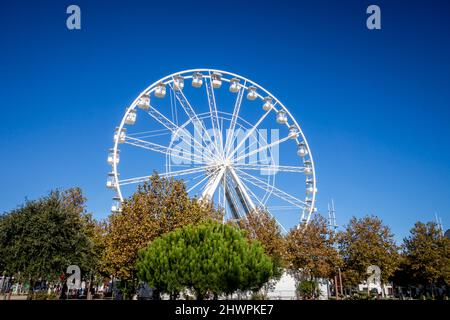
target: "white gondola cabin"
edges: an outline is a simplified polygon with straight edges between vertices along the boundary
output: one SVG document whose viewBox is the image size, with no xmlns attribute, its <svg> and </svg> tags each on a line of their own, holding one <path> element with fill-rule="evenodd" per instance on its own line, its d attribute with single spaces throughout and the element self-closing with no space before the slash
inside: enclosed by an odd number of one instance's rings
<svg viewBox="0 0 450 320">
<path fill-rule="evenodd" d="M 277 116 L 276 119 L 277 123 L 282 124 L 286 124 L 287 122 L 287 116 L 285 111 L 281 109 L 277 112 Z"/>
<path fill-rule="evenodd" d="M 307 175 L 311 175 L 312 173 L 312 165 L 310 160 L 305 160 L 304 163 L 304 173 Z"/>
<path fill-rule="evenodd" d="M 119 197 L 113 197 L 113 203 L 111 208 L 111 212 L 114 213 L 120 213 L 122 210 L 121 202 Z"/>
<path fill-rule="evenodd" d="M 222 75 L 219 73 L 215 72 L 211 74 L 211 78 L 212 86 L 214 89 L 217 89 L 221 87 L 222 83 Z"/>
<path fill-rule="evenodd" d="M 266 97 L 262 100 L 264 100 L 263 109 L 264 111 L 268 111 L 272 109 L 273 107 L 273 99 L 270 97 Z"/>
<path fill-rule="evenodd" d="M 288 134 L 291 139 L 294 139 L 298 137 L 299 133 L 297 127 L 295 125 L 291 125 L 289 128 L 289 134 Z"/>
<path fill-rule="evenodd" d="M 200 88 L 202 86 L 203 82 L 203 75 L 200 73 L 194 73 L 192 79 L 192 86 L 196 88 Z"/>
<path fill-rule="evenodd" d="M 108 175 L 106 184 L 107 188 L 109 188 L 111 189 L 116 187 L 116 181 L 115 177 L 114 172 L 112 172 L 108 173 Z"/>
<path fill-rule="evenodd" d="M 116 128 L 115 131 L 114 137 L 114 141 L 118 141 L 118 143 L 123 143 L 125 142 L 126 134 L 126 128 L 122 128 L 119 133 L 119 128 Z"/>
<path fill-rule="evenodd" d="M 154 92 L 155 96 L 155 97 L 160 98 L 164 98 L 166 94 L 166 85 L 163 83 L 159 83 L 161 84 L 158 84 Z"/>
<path fill-rule="evenodd" d="M 251 101 L 255 100 L 258 96 L 256 90 L 257 88 L 253 86 L 249 86 L 248 88 L 247 99 Z"/>
<path fill-rule="evenodd" d="M 120 160 L 119 153 L 120 155 L 120 151 L 118 149 L 116 154 L 113 148 L 112 147 L 109 151 L 107 160 L 108 164 L 113 165 L 114 163 L 114 154 L 115 156 L 115 163 L 118 164 Z"/>
<path fill-rule="evenodd" d="M 137 104 L 138 108 L 142 109 L 143 110 L 148 110 L 150 107 L 150 96 L 147 94 L 143 94 L 138 100 Z"/>
<path fill-rule="evenodd" d="M 316 188 L 313 187 L 313 185 L 307 185 L 306 190 L 307 193 L 310 194 L 314 193 L 315 190 L 316 192 Z"/>
<path fill-rule="evenodd" d="M 297 155 L 301 157 L 305 157 L 308 153 L 307 148 L 306 150 L 306 146 L 304 142 L 300 142 L 297 147 Z"/>
<path fill-rule="evenodd" d="M 240 80 L 236 78 L 233 78 L 230 80 L 230 84 L 229 91 L 233 93 L 237 93 L 238 92 L 240 88 L 239 83 Z"/>
<path fill-rule="evenodd" d="M 173 84 L 174 90 L 183 90 L 184 86 L 184 78 L 182 76 L 178 75 L 176 75 L 175 77 L 174 75 L 174 80 Z"/>
<path fill-rule="evenodd" d="M 305 197 L 305 203 L 309 206 L 311 206 L 312 202 L 312 199 L 308 197 Z"/>
<path fill-rule="evenodd" d="M 130 125 L 134 125 L 136 121 L 137 115 L 137 113 L 135 109 L 131 109 L 126 116 L 125 120 L 125 124 Z"/>
</svg>

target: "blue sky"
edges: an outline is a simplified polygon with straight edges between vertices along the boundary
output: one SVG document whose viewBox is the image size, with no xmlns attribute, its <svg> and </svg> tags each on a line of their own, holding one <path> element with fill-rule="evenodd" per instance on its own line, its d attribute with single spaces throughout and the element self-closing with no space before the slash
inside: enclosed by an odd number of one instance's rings
<svg viewBox="0 0 450 320">
<path fill-rule="evenodd" d="M 88 208 L 98 219 L 109 215 L 111 192 L 104 187 L 107 172 L 106 153 L 111 144 L 112 133 L 126 107 L 147 85 L 172 72 L 199 67 L 223 69 L 251 78 L 279 97 L 299 121 L 309 141 L 315 158 L 319 190 L 318 209 L 324 212 L 330 199 L 335 199 L 338 224 L 345 224 L 352 215 L 377 214 L 390 226 L 398 239 L 403 238 L 416 220 L 430 221 L 437 212 L 448 229 L 450 214 L 450 128 L 448 124 L 450 117 L 450 34 L 449 5 L 444 1 L 345 1 L 345 5 L 332 1 L 179 1 L 96 1 L 1 1 L 0 6 L 0 87 L 2 122 L 0 129 L 0 177 L 0 211 L 12 210 L 26 198 L 36 198 L 55 188 L 81 186 L 88 199 Z M 379 4 L 382 12 L 382 30 L 370 31 L 366 28 L 366 9 L 369 4 Z M 82 8 L 82 30 L 70 31 L 66 28 L 66 7 L 74 3 Z"/>
</svg>

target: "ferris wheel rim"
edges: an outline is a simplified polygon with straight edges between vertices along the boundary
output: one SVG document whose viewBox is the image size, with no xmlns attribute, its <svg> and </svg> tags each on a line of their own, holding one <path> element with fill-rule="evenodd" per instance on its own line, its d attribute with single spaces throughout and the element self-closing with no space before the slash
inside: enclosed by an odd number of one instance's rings
<svg viewBox="0 0 450 320">
<path fill-rule="evenodd" d="M 142 95 L 152 93 L 158 84 L 162 83 L 167 84 L 173 83 L 175 76 L 179 76 L 185 74 L 189 74 L 183 78 L 187 79 L 192 78 L 192 74 L 198 72 L 198 73 L 205 72 L 209 73 L 209 75 L 201 74 L 207 78 L 211 78 L 211 73 L 218 73 L 240 79 L 251 84 L 258 89 L 265 93 L 275 101 L 277 105 L 279 105 L 289 117 L 298 130 L 308 152 L 308 158 L 310 162 L 313 189 L 311 202 L 305 216 L 305 212 L 302 212 L 301 221 L 308 223 L 312 214 L 314 213 L 315 209 L 317 184 L 316 177 L 315 162 L 307 139 L 301 127 L 286 106 L 273 94 L 256 82 L 238 74 L 223 70 L 218 69 L 200 68 L 179 71 L 166 76 L 154 82 L 143 90 L 139 94 L 127 108 L 118 128 L 119 132 L 122 130 L 125 125 L 126 118 L 131 111 L 136 109 L 137 103 Z M 114 175 L 115 181 L 119 181 L 118 176 L 117 163 L 116 159 L 118 152 L 118 146 L 119 142 L 118 139 L 114 142 L 112 172 Z M 117 195 L 122 203 L 124 200 L 119 184 L 117 183 L 115 187 Z M 231 79 L 223 78 L 222 80 L 229 82 Z M 249 88 L 241 85 L 239 85 L 245 89 Z M 262 99 L 262 97 L 258 92 L 258 97 Z M 299 143 L 298 137 L 294 139 Z"/>
</svg>

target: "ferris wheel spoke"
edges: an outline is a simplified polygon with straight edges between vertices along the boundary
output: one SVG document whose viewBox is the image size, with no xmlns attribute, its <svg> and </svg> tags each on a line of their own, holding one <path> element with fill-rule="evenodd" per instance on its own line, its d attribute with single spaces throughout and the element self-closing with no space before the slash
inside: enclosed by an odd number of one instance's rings
<svg viewBox="0 0 450 320">
<path fill-rule="evenodd" d="M 261 208 L 265 208 L 266 206 L 259 198 L 246 184 L 242 182 L 242 184 L 246 189 L 249 194 L 250 192 L 250 196 L 252 196 L 254 200 L 258 203 Z"/>
<path fill-rule="evenodd" d="M 204 125 L 202 121 L 201 121 L 184 94 L 182 90 L 174 90 L 173 86 L 170 83 L 169 86 L 172 91 L 180 104 L 187 115 L 191 119 L 194 129 L 198 133 L 200 137 L 203 137 L 203 133 L 200 131 L 204 131 L 207 138 L 211 143 L 207 146 L 214 146 L 216 153 L 216 157 L 220 153 L 217 145 L 217 141 L 213 140 Z M 198 129 L 198 123 L 202 128 L 202 130 Z M 215 155 L 211 148 L 211 154 Z"/>
<path fill-rule="evenodd" d="M 215 98 L 214 90 L 212 86 L 211 79 L 211 74 L 210 72 L 210 77 L 205 79 L 205 85 L 208 101 L 210 112 L 211 123 L 212 123 L 213 132 L 218 135 L 219 141 L 217 141 L 216 145 L 220 151 L 221 155 L 223 155 L 223 146 L 222 129 L 220 125 L 219 120 L 216 101 Z"/>
<path fill-rule="evenodd" d="M 208 165 L 206 166 L 196 167 L 194 168 L 182 170 L 174 171 L 172 171 L 160 174 L 161 177 L 177 177 L 195 173 L 203 172 L 212 167 L 214 166 L 212 165 Z"/>
<path fill-rule="evenodd" d="M 243 151 L 239 151 L 238 156 L 241 156 L 239 155 L 244 154 L 250 150 L 253 146 L 258 144 L 259 143 L 258 139 L 253 139 L 253 140 Z M 264 140 L 261 142 L 265 145 L 267 145 L 267 140 L 262 137 L 260 137 Z M 271 153 L 271 157 L 274 162 L 273 157 L 273 155 Z"/>
<path fill-rule="evenodd" d="M 287 206 L 271 206 L 267 208 L 270 211 L 285 211 L 294 210 L 298 210 L 298 207 L 296 206 L 291 206 L 285 205 Z"/>
<path fill-rule="evenodd" d="M 272 110 L 267 110 L 263 115 L 257 122 L 247 133 L 244 137 L 236 147 L 227 157 L 230 160 L 239 149 L 245 142 L 253 133 L 259 126 L 261 123 L 267 116 L 270 112 Z M 234 141 L 236 137 L 232 137 L 231 146 L 232 147 L 234 143 Z"/>
<path fill-rule="evenodd" d="M 287 233 L 287 231 L 284 227 L 273 215 L 270 211 L 269 209 L 259 198 L 247 185 L 243 184 L 246 189 L 259 204 L 261 209 L 266 211 L 276 222 L 280 227 L 284 233 Z M 296 206 L 290 206 L 293 208 L 298 209 L 298 207 Z"/>
<path fill-rule="evenodd" d="M 143 135 L 151 135 L 156 134 L 169 133 L 169 135 L 171 131 L 169 129 L 165 128 L 166 129 L 161 129 L 145 131 L 136 132 L 130 133 L 126 133 L 130 136 L 136 137 L 138 138 L 142 136 Z"/>
<path fill-rule="evenodd" d="M 235 128 L 239 114 L 240 108 L 242 103 L 244 92 L 245 91 L 242 86 L 237 95 L 233 111 L 232 117 L 229 128 L 227 133 L 225 149 L 225 154 L 229 154 L 231 146 L 232 145 L 231 140 L 234 135 Z M 244 82 L 243 86 L 245 87 L 246 82 Z"/>
<path fill-rule="evenodd" d="M 124 142 L 127 144 L 153 151 L 163 154 L 167 156 L 185 160 L 191 163 L 195 163 L 206 164 L 206 162 L 200 157 L 196 155 L 189 151 L 189 157 L 182 156 L 178 154 L 179 150 L 164 146 L 152 142 L 141 140 L 136 138 L 128 137 L 127 135 Z M 200 160 L 195 160 L 192 158 L 197 158 Z"/>
<path fill-rule="evenodd" d="M 193 176 L 194 177 L 184 178 L 183 177 L 183 182 L 186 184 L 192 181 L 199 179 L 199 178 L 204 176 L 205 174 L 205 172 L 203 171 L 201 171 L 200 174 L 198 174 L 197 173 L 199 172 L 195 172 L 197 175 Z"/>
<path fill-rule="evenodd" d="M 188 193 L 192 192 L 193 190 L 203 183 L 208 179 L 210 178 L 213 173 L 214 172 L 207 172 L 207 173 L 204 178 L 203 178 L 194 185 L 187 190 Z"/>
<path fill-rule="evenodd" d="M 241 170 L 236 168 L 241 175 L 240 177 L 244 180 L 260 188 L 265 191 L 270 190 L 272 194 L 276 195 L 277 197 L 302 209 L 306 207 L 306 203 L 302 201 L 282 190 L 275 187 L 260 179 Z"/>
<path fill-rule="evenodd" d="M 195 144 L 202 148 L 203 148 L 203 144 L 196 139 L 188 130 L 179 126 L 174 123 L 161 113 L 154 107 L 151 104 L 147 113 L 154 119 L 172 132 L 173 138 L 180 136 L 180 132 L 187 135 L 189 139 Z M 207 148 L 205 149 L 209 151 L 209 154 L 204 153 L 204 156 L 212 160 L 212 152 Z M 184 138 L 183 141 L 187 141 Z M 190 140 L 189 143 L 190 145 Z"/>
<path fill-rule="evenodd" d="M 277 171 L 284 172 L 300 172 L 298 173 L 304 172 L 305 167 L 299 166 L 283 166 L 277 165 L 255 164 L 237 164 L 236 163 L 235 168 L 243 170 L 258 170 L 256 171 L 265 170 L 272 171 L 279 172 Z"/>
<path fill-rule="evenodd" d="M 269 214 L 271 218 L 273 218 L 278 225 L 281 229 L 284 234 L 287 234 L 288 232 L 287 230 L 278 220 L 272 213 L 272 209 L 270 207 L 264 206 L 266 205 L 260 204 L 262 205 L 262 209 Z M 298 210 L 298 207 L 294 206 L 291 207 L 296 208 L 294 209 Z"/>
<path fill-rule="evenodd" d="M 159 174 L 160 177 L 168 178 L 173 177 L 178 177 L 201 172 L 206 170 L 209 166 L 202 166 L 204 167 L 200 167 L 184 170 L 182 170 L 164 173 Z M 119 184 L 122 185 L 126 185 L 130 184 L 141 183 L 149 180 L 152 176 L 153 175 L 146 175 L 148 176 L 137 177 L 120 180 L 119 179 Z"/>
<path fill-rule="evenodd" d="M 284 142 L 290 139 L 290 137 L 289 136 L 285 136 L 287 137 L 275 141 L 269 144 L 264 145 L 261 147 L 243 155 L 234 160 L 235 163 L 238 163 L 239 161 L 249 157 L 262 151 L 266 150 Z"/>
</svg>

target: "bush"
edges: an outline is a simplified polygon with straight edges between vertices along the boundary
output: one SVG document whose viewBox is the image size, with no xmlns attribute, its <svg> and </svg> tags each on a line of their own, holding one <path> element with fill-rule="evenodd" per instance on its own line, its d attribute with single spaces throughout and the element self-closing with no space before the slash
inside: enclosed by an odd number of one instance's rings
<svg viewBox="0 0 450 320">
<path fill-rule="evenodd" d="M 266 294 L 259 292 L 255 293 L 252 293 L 252 294 L 250 298 L 252 300 L 268 300 L 268 298 Z"/>
<path fill-rule="evenodd" d="M 297 293 L 301 299 L 312 299 L 317 296 L 320 295 L 320 290 L 316 281 L 312 280 L 304 280 L 299 283 L 297 287 Z"/>
<path fill-rule="evenodd" d="M 51 293 L 49 294 L 46 292 L 35 292 L 37 293 L 33 293 L 31 297 L 32 300 L 55 300 L 58 298 L 56 294 L 55 293 Z"/>
</svg>

